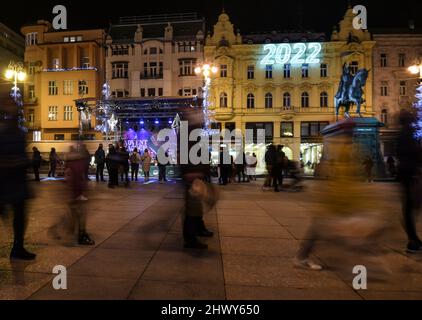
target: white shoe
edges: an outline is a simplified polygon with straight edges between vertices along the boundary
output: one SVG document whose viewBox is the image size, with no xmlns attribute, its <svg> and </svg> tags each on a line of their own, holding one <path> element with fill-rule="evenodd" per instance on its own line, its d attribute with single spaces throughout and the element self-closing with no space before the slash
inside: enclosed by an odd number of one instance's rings
<svg viewBox="0 0 422 320">
<path fill-rule="evenodd" d="M 323 269 L 322 266 L 315 263 L 311 260 L 310 259 L 298 260 L 300 259 L 295 259 L 294 264 L 295 267 L 309 269 L 313 271 L 320 271 Z"/>
<path fill-rule="evenodd" d="M 88 201 L 88 198 L 83 195 L 81 195 L 77 198 L 75 199 L 78 201 Z"/>
</svg>

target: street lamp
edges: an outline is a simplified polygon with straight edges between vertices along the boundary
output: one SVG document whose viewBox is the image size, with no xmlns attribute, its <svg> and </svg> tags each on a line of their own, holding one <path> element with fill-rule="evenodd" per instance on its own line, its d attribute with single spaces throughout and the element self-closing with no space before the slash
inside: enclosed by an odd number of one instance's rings
<svg viewBox="0 0 422 320">
<path fill-rule="evenodd" d="M 26 75 L 24 67 L 22 63 L 18 62 L 19 63 L 11 62 L 10 61 L 8 68 L 5 73 L 5 75 L 8 80 L 13 80 L 14 85 L 13 90 L 13 95 L 15 100 L 17 100 L 17 96 L 18 88 L 17 86 L 18 82 L 24 82 L 26 78 L 27 75 Z"/>
<path fill-rule="evenodd" d="M 415 74 L 419 74 L 419 78 L 422 79 L 422 64 L 421 62 L 417 62 L 416 64 L 409 67 L 408 70 L 410 73 Z"/>
<path fill-rule="evenodd" d="M 210 119 L 209 104 L 210 106 L 209 99 L 209 93 L 211 82 L 211 76 L 212 74 L 216 74 L 218 72 L 218 68 L 215 66 L 208 63 L 203 63 L 205 64 L 198 65 L 194 70 L 195 74 L 200 75 L 202 75 L 204 79 L 203 96 L 203 100 L 202 105 L 204 117 L 205 130 L 209 133 L 208 130 L 210 130 Z"/>
</svg>

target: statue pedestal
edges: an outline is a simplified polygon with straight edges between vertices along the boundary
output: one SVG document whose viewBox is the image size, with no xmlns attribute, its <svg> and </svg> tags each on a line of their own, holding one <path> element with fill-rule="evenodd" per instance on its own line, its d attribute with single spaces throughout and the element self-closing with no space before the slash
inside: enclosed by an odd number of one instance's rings
<svg viewBox="0 0 422 320">
<path fill-rule="evenodd" d="M 334 148 L 330 148 L 330 144 L 337 143 L 341 137 L 351 139 L 352 143 L 354 157 L 360 164 L 369 155 L 374 163 L 373 176 L 380 178 L 385 177 L 385 166 L 380 147 L 380 136 L 379 129 L 385 125 L 372 116 L 372 118 L 351 118 L 342 120 L 327 126 L 322 131 L 324 146 L 322 161 L 329 161 L 335 158 L 335 154 L 331 154 Z"/>
</svg>

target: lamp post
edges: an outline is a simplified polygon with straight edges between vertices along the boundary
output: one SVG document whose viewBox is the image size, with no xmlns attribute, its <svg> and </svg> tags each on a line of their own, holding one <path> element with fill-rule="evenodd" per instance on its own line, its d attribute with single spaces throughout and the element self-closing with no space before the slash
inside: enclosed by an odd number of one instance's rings
<svg viewBox="0 0 422 320">
<path fill-rule="evenodd" d="M 212 74 L 216 74 L 218 72 L 218 68 L 215 66 L 208 63 L 204 63 L 202 64 L 197 66 L 194 70 L 195 74 L 200 75 L 202 75 L 204 79 L 203 96 L 203 102 L 202 102 L 205 126 L 205 130 L 209 131 L 210 122 L 209 117 L 210 119 L 209 109 L 208 111 L 209 105 L 209 93 L 211 82 L 211 76 Z"/>
<path fill-rule="evenodd" d="M 5 73 L 6 78 L 9 80 L 13 80 L 14 86 L 12 89 L 13 91 L 13 97 L 17 103 L 17 95 L 19 89 L 17 88 L 18 82 L 24 82 L 26 78 L 26 75 L 24 67 L 22 63 L 18 62 L 19 63 L 11 62 L 10 61 L 8 68 Z"/>
</svg>

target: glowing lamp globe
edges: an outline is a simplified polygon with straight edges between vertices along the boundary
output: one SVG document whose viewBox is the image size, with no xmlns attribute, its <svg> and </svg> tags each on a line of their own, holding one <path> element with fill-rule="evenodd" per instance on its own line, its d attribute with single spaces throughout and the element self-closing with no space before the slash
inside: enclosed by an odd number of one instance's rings
<svg viewBox="0 0 422 320">
<path fill-rule="evenodd" d="M 196 67 L 194 70 L 195 73 L 199 75 L 201 72 L 201 68 L 200 67 Z"/>
<path fill-rule="evenodd" d="M 414 74 L 418 74 L 420 70 L 419 71 L 419 66 L 415 65 L 413 65 L 408 68 L 408 69 L 410 73 Z"/>
<path fill-rule="evenodd" d="M 216 74 L 218 72 L 218 68 L 214 66 L 211 68 L 211 72 L 214 74 Z"/>
<path fill-rule="evenodd" d="M 204 66 L 203 64 L 203 69 L 205 70 L 209 70 L 210 69 L 210 65 L 209 64 L 205 64 Z"/>
<path fill-rule="evenodd" d="M 18 72 L 17 79 L 18 77 L 18 80 L 22 82 L 23 81 L 26 79 L 26 74 L 23 72 Z"/>
<path fill-rule="evenodd" d="M 14 71 L 9 69 L 8 69 L 5 74 L 5 77 L 8 79 L 12 79 L 14 75 Z"/>
</svg>

